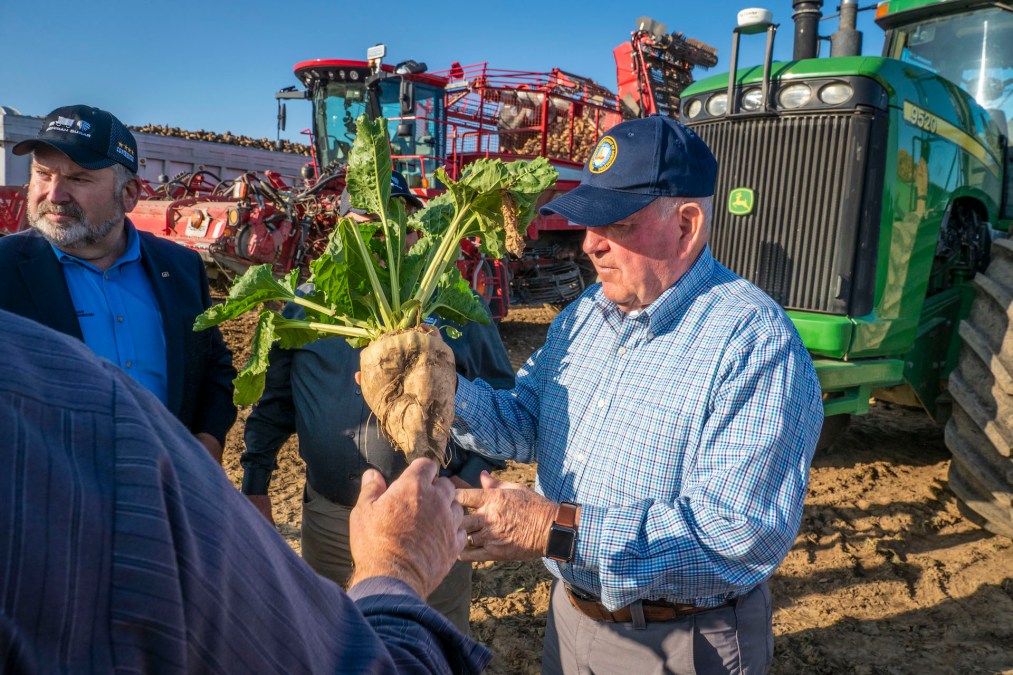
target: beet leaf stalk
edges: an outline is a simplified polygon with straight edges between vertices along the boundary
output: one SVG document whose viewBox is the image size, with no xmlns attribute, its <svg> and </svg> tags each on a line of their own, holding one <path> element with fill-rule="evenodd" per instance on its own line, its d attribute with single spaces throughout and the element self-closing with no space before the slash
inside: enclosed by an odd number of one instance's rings
<svg viewBox="0 0 1013 675">
<path fill-rule="evenodd" d="M 512 237 L 520 236 L 534 217 L 537 198 L 556 181 L 556 170 L 543 158 L 505 163 L 497 159 L 483 159 L 467 165 L 458 181 L 452 180 L 441 167 L 435 177 L 447 190 L 427 203 L 423 209 L 409 218 L 401 199 L 391 198 L 391 161 L 386 119 L 369 120 L 359 117 L 356 137 L 350 154 L 346 180 L 352 206 L 376 215 L 379 221 L 362 224 L 345 217 L 338 220 L 324 252 L 310 264 L 312 292 L 298 294 L 298 269 L 279 280 L 273 277 L 270 264 L 254 266 L 235 281 L 225 302 L 209 309 L 197 318 L 193 329 L 202 330 L 252 311 L 260 312 L 250 359 L 235 380 L 234 401 L 241 406 L 257 402 L 263 392 L 269 351 L 276 342 L 283 348 L 295 348 L 322 337 L 342 336 L 358 348 L 389 335 L 419 328 L 427 317 L 434 314 L 459 325 L 469 321 L 488 322 L 488 312 L 456 267 L 461 239 L 474 238 L 485 256 L 496 259 L 505 257 L 504 219 L 519 229 Z M 301 306 L 305 319 L 284 318 L 276 308 L 291 302 Z M 405 245 L 409 229 L 419 231 L 420 239 L 408 249 Z M 448 337 L 456 337 L 458 332 L 448 329 Z"/>
</svg>

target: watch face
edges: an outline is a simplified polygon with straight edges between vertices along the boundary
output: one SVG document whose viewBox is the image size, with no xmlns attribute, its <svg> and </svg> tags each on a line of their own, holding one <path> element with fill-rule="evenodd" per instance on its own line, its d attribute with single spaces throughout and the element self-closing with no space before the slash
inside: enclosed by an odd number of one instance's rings
<svg viewBox="0 0 1013 675">
<path fill-rule="evenodd" d="M 561 562 L 569 562 L 573 560 L 575 551 L 576 537 L 576 531 L 572 528 L 568 528 L 557 525 L 553 525 L 549 533 L 546 549 L 546 557 Z"/>
</svg>

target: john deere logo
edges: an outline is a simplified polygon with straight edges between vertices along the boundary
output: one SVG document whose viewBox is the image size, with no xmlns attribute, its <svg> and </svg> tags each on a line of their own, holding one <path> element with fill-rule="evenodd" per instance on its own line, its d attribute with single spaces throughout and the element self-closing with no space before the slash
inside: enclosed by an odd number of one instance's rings
<svg viewBox="0 0 1013 675">
<path fill-rule="evenodd" d="M 748 188 L 736 188 L 730 192 L 728 200 L 728 211 L 734 215 L 744 216 L 749 214 L 753 211 L 754 205 L 754 193 L 752 189 Z"/>
</svg>

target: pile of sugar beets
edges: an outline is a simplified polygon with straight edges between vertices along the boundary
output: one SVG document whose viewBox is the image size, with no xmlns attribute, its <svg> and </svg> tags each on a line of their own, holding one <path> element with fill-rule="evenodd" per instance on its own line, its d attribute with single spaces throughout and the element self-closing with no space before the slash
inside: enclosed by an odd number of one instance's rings
<svg viewBox="0 0 1013 675">
<path fill-rule="evenodd" d="M 251 311 L 259 312 L 250 358 L 235 380 L 235 403 L 250 406 L 263 394 L 269 351 L 276 341 L 283 348 L 294 348 L 323 337 L 344 336 L 354 347 L 362 347 L 360 366 L 363 395 L 388 438 L 411 460 L 426 455 L 445 463 L 448 432 L 453 419 L 456 376 L 453 352 L 424 321 L 432 313 L 459 325 L 468 321 L 489 322 L 487 311 L 456 268 L 460 241 L 466 237 L 478 241 L 482 252 L 492 258 L 503 258 L 507 247 L 514 248 L 534 216 L 538 197 L 556 182 L 557 172 L 544 158 L 506 163 L 496 159 L 484 159 L 468 164 L 456 182 L 439 168 L 436 177 L 447 189 L 409 218 L 402 200 L 390 197 L 391 161 L 386 119 L 368 120 L 364 116 L 357 119 L 357 133 L 348 162 L 347 185 L 352 206 L 378 215 L 378 222 L 358 223 L 346 217 L 339 220 L 322 255 L 310 263 L 312 293 L 297 294 L 299 269 L 279 280 L 274 278 L 270 264 L 252 267 L 235 281 L 225 302 L 209 309 L 195 320 L 194 330 L 206 329 Z M 285 319 L 276 308 L 293 302 L 304 309 L 304 319 Z M 416 230 L 420 237 L 409 249 L 405 245 L 408 230 Z M 446 328 L 447 339 L 456 339 L 461 333 L 452 327 Z"/>
</svg>

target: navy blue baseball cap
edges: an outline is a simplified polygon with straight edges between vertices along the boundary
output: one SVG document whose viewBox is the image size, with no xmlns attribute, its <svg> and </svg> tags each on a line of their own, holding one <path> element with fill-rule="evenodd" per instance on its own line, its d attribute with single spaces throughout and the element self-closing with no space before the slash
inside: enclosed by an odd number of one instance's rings
<svg viewBox="0 0 1013 675">
<path fill-rule="evenodd" d="M 37 138 L 20 142 L 13 147 L 14 155 L 24 155 L 34 150 L 40 144 L 52 147 L 62 152 L 82 168 L 94 170 L 110 167 L 115 163 L 121 164 L 135 174 L 138 169 L 136 141 L 130 131 L 111 113 L 94 107 L 82 105 L 73 105 L 56 109 L 45 118 L 42 128 Z"/>
<path fill-rule="evenodd" d="M 580 185 L 544 205 L 539 211 L 543 215 L 558 214 L 579 225 L 594 227 L 608 225 L 623 219 L 642 209 L 659 197 L 711 197 L 714 192 L 717 170 L 716 160 L 707 145 L 691 130 L 674 119 L 659 114 L 628 121 L 615 125 L 599 140 L 584 169 Z"/>
</svg>

